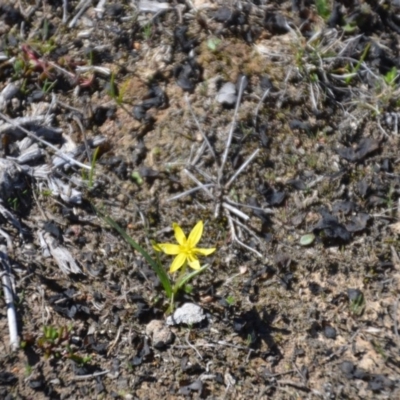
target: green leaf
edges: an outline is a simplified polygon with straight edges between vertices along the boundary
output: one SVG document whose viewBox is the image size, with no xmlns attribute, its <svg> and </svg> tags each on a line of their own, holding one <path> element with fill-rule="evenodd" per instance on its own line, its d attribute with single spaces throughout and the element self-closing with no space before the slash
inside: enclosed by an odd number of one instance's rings
<svg viewBox="0 0 400 400">
<path fill-rule="evenodd" d="M 329 17 L 330 13 L 327 0 L 316 0 L 315 5 L 316 3 L 317 12 L 322 18 L 326 20 Z"/>
<path fill-rule="evenodd" d="M 207 264 L 198 270 L 195 270 L 179 278 L 179 279 L 175 284 L 173 287 L 173 292 L 175 295 L 182 286 L 183 286 L 193 278 L 202 272 L 209 267 L 209 264 Z"/>
<path fill-rule="evenodd" d="M 192 294 L 193 290 L 193 286 L 189 284 L 185 285 L 183 289 L 186 294 Z"/>
<path fill-rule="evenodd" d="M 307 234 L 302 236 L 300 239 L 300 245 L 305 246 L 307 246 L 313 243 L 315 239 L 315 235 L 311 233 L 312 234 Z"/>
<path fill-rule="evenodd" d="M 173 292 L 171 284 L 167 273 L 161 265 L 161 264 L 156 262 L 151 256 L 120 227 L 117 222 L 110 217 L 102 213 L 98 210 L 92 205 L 92 206 L 99 217 L 100 217 L 119 233 L 126 242 L 131 245 L 134 249 L 140 253 L 153 269 L 156 273 L 162 284 L 168 298 L 171 299 Z"/>
<path fill-rule="evenodd" d="M 218 46 L 221 42 L 221 40 L 216 38 L 212 38 L 207 41 L 207 45 L 210 50 L 214 52 L 217 48 Z"/>
<path fill-rule="evenodd" d="M 139 172 L 137 171 L 135 171 L 131 173 L 131 177 L 138 185 L 142 185 L 143 184 L 143 180 Z"/>
<path fill-rule="evenodd" d="M 397 77 L 397 71 L 396 67 L 393 67 L 392 69 L 388 71 L 384 77 L 385 82 L 389 85 L 393 85 L 394 84 Z"/>
<path fill-rule="evenodd" d="M 100 148 L 101 147 L 97 147 L 94 152 L 91 163 L 91 168 L 89 172 L 89 187 L 92 188 L 93 186 L 93 180 L 96 163 L 98 156 Z"/>
<path fill-rule="evenodd" d="M 354 300 L 350 301 L 350 309 L 352 313 L 358 316 L 361 316 L 365 308 L 366 303 L 365 300 L 364 296 L 361 292 Z"/>
</svg>

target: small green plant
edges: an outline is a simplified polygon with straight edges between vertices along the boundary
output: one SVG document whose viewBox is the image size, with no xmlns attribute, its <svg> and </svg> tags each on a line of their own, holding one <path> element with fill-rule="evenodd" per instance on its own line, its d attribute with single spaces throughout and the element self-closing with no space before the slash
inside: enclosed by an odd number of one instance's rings
<svg viewBox="0 0 400 400">
<path fill-rule="evenodd" d="M 210 38 L 209 40 L 208 38 L 207 45 L 208 49 L 214 52 L 216 51 L 218 47 L 221 42 L 221 40 L 217 38 Z"/>
<path fill-rule="evenodd" d="M 82 180 L 87 181 L 87 185 L 89 189 L 93 188 L 94 178 L 94 176 L 96 164 L 98 157 L 99 151 L 99 147 L 97 147 L 94 152 L 92 156 L 91 163 L 91 167 L 89 171 L 89 173 L 86 169 L 82 169 Z"/>
<path fill-rule="evenodd" d="M 91 66 L 95 65 L 94 64 L 94 53 L 93 49 L 91 49 L 88 54 L 88 64 Z"/>
<path fill-rule="evenodd" d="M 199 221 L 190 233 L 188 239 L 178 224 L 173 224 L 174 233 L 178 244 L 166 243 L 153 243 L 153 248 L 156 252 L 156 258 L 151 257 L 148 252 L 129 236 L 113 219 L 94 208 L 97 214 L 109 225 L 116 230 L 131 247 L 140 253 L 153 269 L 157 275 L 164 289 L 166 295 L 169 301 L 169 306 L 166 312 L 171 313 L 174 308 L 174 300 L 179 291 L 188 287 L 188 283 L 196 276 L 208 268 L 208 264 L 201 266 L 198 259 L 198 255 L 206 256 L 211 254 L 217 249 L 213 248 L 206 249 L 196 247 L 201 238 L 203 231 L 203 222 Z M 181 271 L 176 279 L 170 279 L 158 256 L 158 252 L 163 252 L 168 255 L 174 255 L 175 257 L 170 267 L 169 273 L 173 274 L 179 270 Z M 191 268 L 195 271 L 187 272 L 187 267 Z"/>
<path fill-rule="evenodd" d="M 111 74 L 110 82 L 108 86 L 108 90 L 107 91 L 110 97 L 115 101 L 118 106 L 122 106 L 123 104 L 123 99 L 125 91 L 123 87 L 120 91 L 119 89 L 116 82 L 116 78 L 115 73 Z"/>
<path fill-rule="evenodd" d="M 8 198 L 8 200 L 7 201 L 10 206 L 12 210 L 17 211 L 19 207 L 19 199 L 16 197 L 12 198 Z"/>
<path fill-rule="evenodd" d="M 56 83 L 56 81 L 51 82 L 46 78 L 43 85 L 42 90 L 43 93 L 47 94 L 52 90 Z"/>
<path fill-rule="evenodd" d="M 226 297 L 225 300 L 228 304 L 229 306 L 233 306 L 236 302 L 236 300 L 234 296 L 230 295 Z"/>
<path fill-rule="evenodd" d="M 310 73 L 310 82 L 313 83 L 317 83 L 319 82 L 319 78 L 317 73 Z"/>
<path fill-rule="evenodd" d="M 384 80 L 387 85 L 393 87 L 395 84 L 395 82 L 398 77 L 397 69 L 398 68 L 394 67 L 388 71 L 384 76 Z"/>
<path fill-rule="evenodd" d="M 151 23 L 147 23 L 143 28 L 143 37 L 145 41 L 147 41 L 151 39 L 152 33 L 152 25 Z"/>
<path fill-rule="evenodd" d="M 52 190 L 48 189 L 45 189 L 39 193 L 43 196 L 46 197 L 52 196 Z"/>
<path fill-rule="evenodd" d="M 249 333 L 247 336 L 245 343 L 246 346 L 249 347 L 250 347 L 253 342 L 253 338 L 252 334 Z"/>
<path fill-rule="evenodd" d="M 49 36 L 49 22 L 47 18 L 45 18 L 43 22 L 42 33 L 42 41 L 44 42 L 48 40 Z"/>
<path fill-rule="evenodd" d="M 358 62 L 357 63 L 354 67 L 349 67 L 349 71 L 351 75 L 345 78 L 345 82 L 348 86 L 350 84 L 353 78 L 353 74 L 356 74 L 360 68 L 362 64 L 366 58 L 368 54 L 369 50 L 371 46 L 371 43 L 368 43 L 365 47 Z"/>
<path fill-rule="evenodd" d="M 393 184 L 391 184 L 389 188 L 389 189 L 386 200 L 387 208 L 389 209 L 393 209 L 394 205 L 394 200 L 395 188 Z"/>
<path fill-rule="evenodd" d="M 371 340 L 371 343 L 375 351 L 386 361 L 388 358 L 388 356 L 385 351 L 384 346 L 383 346 L 375 340 Z"/>
<path fill-rule="evenodd" d="M 352 33 L 357 30 L 357 23 L 355 22 L 350 22 L 343 26 L 343 31 L 347 33 Z"/>
<path fill-rule="evenodd" d="M 357 316 L 361 316 L 365 308 L 365 299 L 362 293 L 360 293 L 356 298 L 350 301 L 350 309 L 353 314 Z"/>
<path fill-rule="evenodd" d="M 316 0 L 315 5 L 316 3 L 317 13 L 325 20 L 327 20 L 328 19 L 330 15 L 330 11 L 327 0 Z"/>
<path fill-rule="evenodd" d="M 183 288 L 184 292 L 187 294 L 192 294 L 193 290 L 193 286 L 189 284 L 186 284 Z"/>
<path fill-rule="evenodd" d="M 46 358 L 49 358 L 50 356 L 61 357 L 60 346 L 62 343 L 67 344 L 69 337 L 69 332 L 67 328 L 63 326 L 59 327 L 49 326 L 43 326 L 43 332 L 42 336 L 37 339 L 36 343 L 39 348 L 43 351 Z"/>
<path fill-rule="evenodd" d="M 301 46 L 297 46 L 297 49 L 295 55 L 295 63 L 298 68 L 302 71 L 304 70 L 304 61 L 305 49 Z"/>
<path fill-rule="evenodd" d="M 24 60 L 20 58 L 16 58 L 13 65 L 14 73 L 13 79 L 17 79 L 22 76 L 25 70 L 26 65 Z"/>
<path fill-rule="evenodd" d="M 64 357 L 72 360 L 81 366 L 86 364 L 91 361 L 92 357 L 90 355 L 86 356 L 82 356 L 75 353 L 74 349 L 70 345 L 71 334 L 73 327 L 72 325 L 66 326 L 59 326 L 59 327 L 48 325 L 50 326 L 43 326 L 41 335 L 37 338 L 33 335 L 27 334 L 21 342 L 21 348 L 25 349 L 27 346 L 36 344 L 37 347 L 44 353 L 44 357 L 47 358 L 53 357 L 58 358 Z"/>
<path fill-rule="evenodd" d="M 111 75 L 110 80 L 110 82 L 108 86 L 108 90 L 107 91 L 110 97 L 112 97 L 119 105 L 118 98 L 118 88 L 115 81 L 115 75 L 114 71 Z"/>
<path fill-rule="evenodd" d="M 133 171 L 131 174 L 131 179 L 136 182 L 137 185 L 142 185 L 143 183 L 143 179 L 139 171 Z"/>
<path fill-rule="evenodd" d="M 25 364 L 25 370 L 24 375 L 27 377 L 31 375 L 33 371 L 33 367 L 29 364 Z"/>
<path fill-rule="evenodd" d="M 83 366 L 87 364 L 92 360 L 92 356 L 81 356 L 75 353 L 73 349 L 68 345 L 67 346 L 68 354 L 68 358 L 72 360 L 77 364 L 80 366 Z"/>
</svg>

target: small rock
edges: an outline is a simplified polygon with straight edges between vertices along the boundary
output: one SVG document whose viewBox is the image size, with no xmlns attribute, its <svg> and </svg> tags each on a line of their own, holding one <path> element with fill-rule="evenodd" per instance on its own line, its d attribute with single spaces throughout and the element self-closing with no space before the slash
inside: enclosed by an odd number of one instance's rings
<svg viewBox="0 0 400 400">
<path fill-rule="evenodd" d="M 184 305 L 175 310 L 174 314 L 167 318 L 166 325 L 175 325 L 184 324 L 191 325 L 202 322 L 206 317 L 202 308 L 196 304 L 190 303 L 185 303 Z"/>
<path fill-rule="evenodd" d="M 353 378 L 356 379 L 361 379 L 361 380 L 365 379 L 368 375 L 366 371 L 365 371 L 361 368 L 356 368 L 353 373 Z"/>
<path fill-rule="evenodd" d="M 160 349 L 167 345 L 171 344 L 174 338 L 174 335 L 169 328 L 169 327 L 164 324 L 163 321 L 157 320 L 151 320 L 146 327 L 146 335 L 150 337 L 152 341 L 153 347 Z"/>
<path fill-rule="evenodd" d="M 358 298 L 364 294 L 358 289 L 348 288 L 347 291 L 348 297 L 350 301 L 357 301 Z"/>
<path fill-rule="evenodd" d="M 394 382 L 388 378 L 382 375 L 378 374 L 374 374 L 371 378 L 371 379 L 368 383 L 368 388 L 374 392 L 378 392 L 385 389 L 388 390 L 392 389 L 394 385 Z"/>
<path fill-rule="evenodd" d="M 354 364 L 350 361 L 343 361 L 341 365 L 340 366 L 341 371 L 345 374 L 348 379 L 352 378 L 352 376 L 354 369 Z"/>
<path fill-rule="evenodd" d="M 332 339 L 336 339 L 337 333 L 336 334 L 336 329 L 328 325 L 324 327 L 324 334 L 326 338 Z"/>
</svg>

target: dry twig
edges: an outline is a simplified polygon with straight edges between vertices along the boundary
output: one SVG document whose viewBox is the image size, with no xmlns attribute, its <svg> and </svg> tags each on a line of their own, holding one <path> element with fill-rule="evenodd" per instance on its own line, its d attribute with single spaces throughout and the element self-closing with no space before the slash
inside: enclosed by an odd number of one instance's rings
<svg viewBox="0 0 400 400">
<path fill-rule="evenodd" d="M 8 327 L 9 325 L 10 344 L 11 350 L 14 351 L 18 350 L 19 346 L 19 340 L 17 327 L 16 312 L 14 304 L 14 288 L 12 275 L 11 268 L 8 257 L 6 248 L 3 244 L 0 248 L 0 253 L 1 275 L 2 285 L 7 309 Z"/>
</svg>

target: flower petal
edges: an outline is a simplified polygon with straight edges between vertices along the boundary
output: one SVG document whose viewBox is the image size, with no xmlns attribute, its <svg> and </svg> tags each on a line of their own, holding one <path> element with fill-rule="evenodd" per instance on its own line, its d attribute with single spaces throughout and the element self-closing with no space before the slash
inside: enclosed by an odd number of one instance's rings
<svg viewBox="0 0 400 400">
<path fill-rule="evenodd" d="M 161 251 L 168 255 L 175 255 L 179 254 L 180 250 L 180 246 L 176 244 L 166 243 L 160 243 L 152 246 L 156 251 Z M 161 250 L 157 250 L 158 248 Z"/>
<path fill-rule="evenodd" d="M 199 221 L 192 230 L 189 235 L 188 242 L 189 248 L 194 248 L 200 240 L 203 232 L 203 222 L 201 221 Z"/>
<path fill-rule="evenodd" d="M 159 244 L 155 243 L 154 241 L 152 244 L 153 249 L 158 252 L 162 252 L 163 251 Z"/>
<path fill-rule="evenodd" d="M 207 256 L 215 252 L 216 248 L 195 248 L 191 250 L 196 254 L 199 254 L 203 256 Z"/>
<path fill-rule="evenodd" d="M 180 245 L 184 245 L 186 242 L 187 241 L 186 236 L 181 228 L 178 224 L 174 223 L 173 224 L 173 228 L 176 240 Z"/>
<path fill-rule="evenodd" d="M 179 253 L 175 258 L 170 267 L 170 271 L 168 272 L 172 273 L 176 271 L 183 266 L 187 258 L 185 253 Z"/>
<path fill-rule="evenodd" d="M 196 256 L 190 254 L 188 258 L 188 262 L 189 266 L 193 269 L 198 270 L 200 269 L 200 263 Z"/>
</svg>

